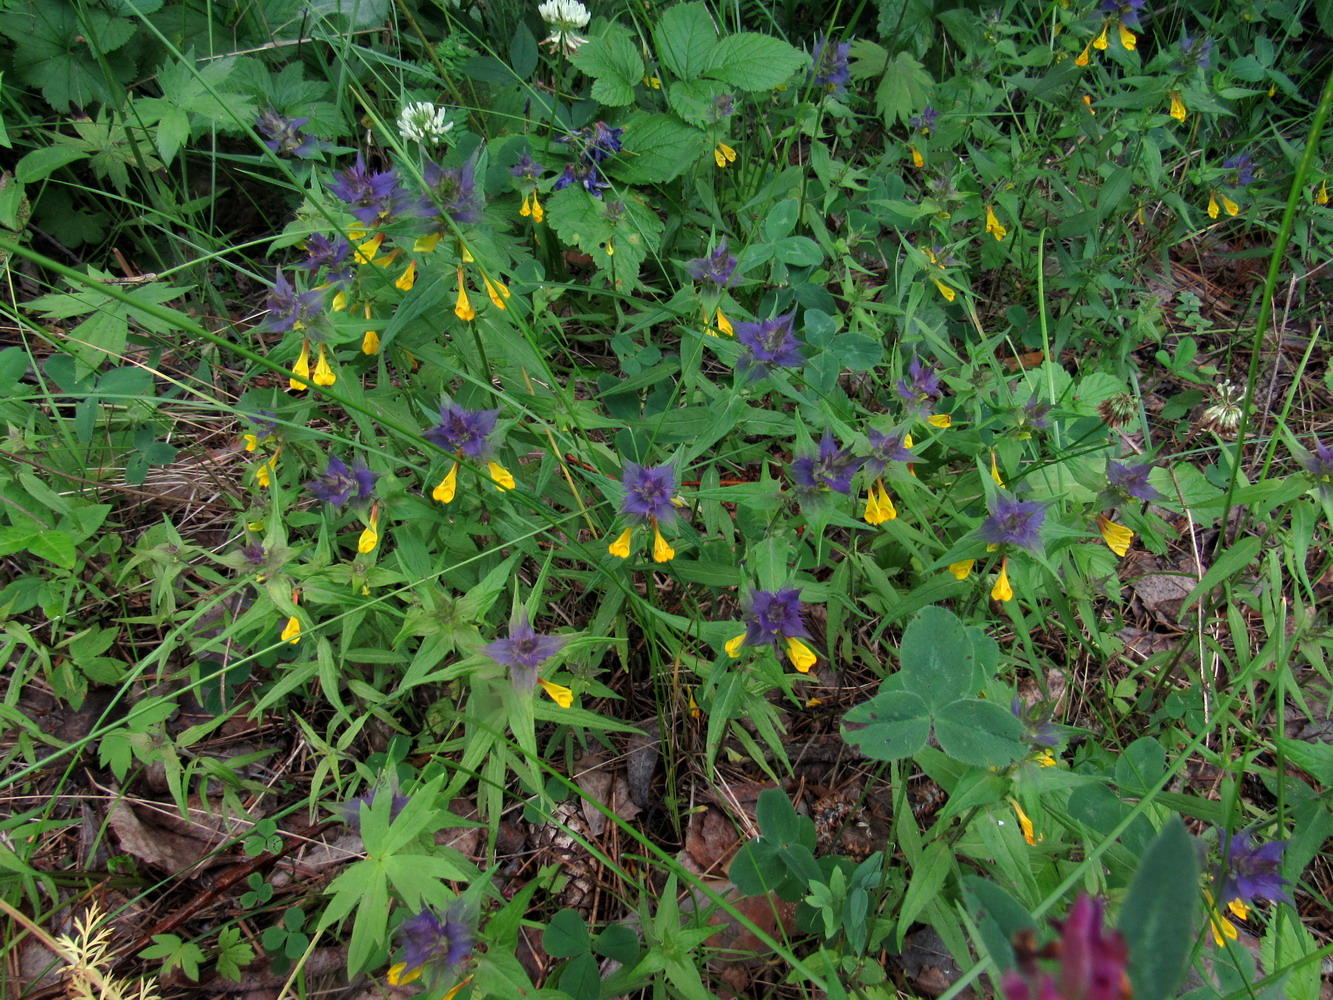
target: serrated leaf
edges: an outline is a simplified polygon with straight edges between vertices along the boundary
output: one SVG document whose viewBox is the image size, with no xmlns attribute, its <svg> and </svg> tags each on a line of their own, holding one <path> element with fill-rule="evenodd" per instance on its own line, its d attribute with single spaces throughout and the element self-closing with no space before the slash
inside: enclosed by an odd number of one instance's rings
<svg viewBox="0 0 1333 1000">
<path fill-rule="evenodd" d="M 668 91 L 668 101 L 672 109 L 686 121 L 696 126 L 707 127 L 715 122 L 717 115 L 717 99 L 723 95 L 731 92 L 731 88 L 721 81 L 704 79 L 677 82 L 671 85 Z"/>
<path fill-rule="evenodd" d="M 631 184 L 652 184 L 668 182 L 678 176 L 707 151 L 708 143 L 704 133 L 667 114 L 637 114 L 625 122 L 621 157 L 612 164 L 609 172 L 618 179 Z"/>
<path fill-rule="evenodd" d="M 900 52 L 887 63 L 875 96 L 877 109 L 887 126 L 893 127 L 896 122 L 907 123 L 911 116 L 928 101 L 933 80 L 922 64 L 906 52 Z"/>
<path fill-rule="evenodd" d="M 682 81 L 690 81 L 701 75 L 710 64 L 710 58 L 717 41 L 717 31 L 705 5 L 701 3 L 682 3 L 666 10 L 654 31 L 658 54 L 664 66 Z"/>
<path fill-rule="evenodd" d="M 571 62 L 581 71 L 594 78 L 592 98 L 609 106 L 620 106 L 632 103 L 634 98 L 634 87 L 642 81 L 645 69 L 642 57 L 636 44 L 625 30 L 617 27 L 598 38 L 591 39 L 580 47 L 571 58 Z"/>
<path fill-rule="evenodd" d="M 844 717 L 842 727 L 845 740 L 856 747 L 867 757 L 877 760 L 894 760 L 910 756 L 925 747 L 930 731 L 930 711 L 925 701 L 913 691 L 889 691 L 880 693 L 870 700 L 849 710 Z"/>
<path fill-rule="evenodd" d="M 963 699 L 944 706 L 936 712 L 934 719 L 935 734 L 942 751 L 958 762 L 981 767 L 1003 767 L 1026 756 L 1029 748 L 1023 741 L 1024 726 L 1008 709 L 993 702 L 976 699 Z"/>
<path fill-rule="evenodd" d="M 806 62 L 806 56 L 783 40 L 751 32 L 742 32 L 720 39 L 711 53 L 703 75 L 729 83 L 740 90 L 755 91 L 772 89 L 786 82 L 794 72 Z"/>
</svg>

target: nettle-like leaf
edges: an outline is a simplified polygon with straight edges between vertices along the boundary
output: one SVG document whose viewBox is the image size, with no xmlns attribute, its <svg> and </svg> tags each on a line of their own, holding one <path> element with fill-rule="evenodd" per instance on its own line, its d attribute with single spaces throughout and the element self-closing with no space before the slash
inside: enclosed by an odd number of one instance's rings
<svg viewBox="0 0 1333 1000">
<path fill-rule="evenodd" d="M 948 610 L 933 606 L 922 609 L 905 630 L 900 652 L 901 670 L 873 699 L 850 710 L 844 718 L 844 737 L 872 759 L 893 760 L 914 755 L 926 745 L 932 730 L 942 752 L 961 763 L 983 767 L 1004 766 L 1026 755 L 1022 723 L 1002 705 L 974 697 L 996 668 L 994 642 L 975 626 L 967 626 Z"/>
<path fill-rule="evenodd" d="M 67 111 L 73 106 L 84 107 L 95 102 L 115 104 L 116 96 L 111 90 L 97 55 L 102 57 L 116 80 L 127 80 L 133 77 L 135 60 L 119 51 L 135 34 L 133 21 L 90 7 L 84 11 L 85 17 L 81 19 L 73 4 L 60 0 L 35 0 L 0 14 L 0 32 L 14 42 L 13 66 L 16 73 L 25 83 L 40 88 L 45 99 L 58 110 Z"/>
<path fill-rule="evenodd" d="M 664 67 L 682 81 L 691 81 L 703 74 L 710 64 L 710 58 L 717 43 L 717 30 L 704 4 L 700 3 L 683 3 L 666 10 L 654 31 L 658 55 Z"/>
<path fill-rule="evenodd" d="M 591 39 L 580 47 L 570 60 L 576 67 L 594 79 L 591 95 L 594 100 L 609 106 L 623 106 L 633 102 L 635 86 L 641 83 L 645 73 L 645 66 L 638 47 L 627 30 L 619 26 L 613 26 L 600 37 Z"/>
<path fill-rule="evenodd" d="M 703 75 L 728 83 L 741 90 L 750 91 L 770 90 L 781 85 L 806 62 L 806 56 L 785 41 L 769 36 L 751 32 L 742 32 L 722 39 L 714 47 Z"/>
<path fill-rule="evenodd" d="M 170 164 L 179 149 L 190 140 L 195 118 L 221 131 L 242 131 L 257 115 L 256 105 L 248 95 L 225 87 L 235 68 L 233 60 L 227 59 L 197 64 L 192 51 L 179 60 L 168 61 L 159 68 L 158 81 L 165 97 L 140 99 L 134 105 L 147 121 L 156 121 L 155 143 L 164 163 Z"/>
<path fill-rule="evenodd" d="M 635 114 L 625 121 L 621 155 L 609 168 L 608 172 L 618 180 L 632 184 L 658 184 L 673 180 L 708 151 L 709 145 L 703 132 L 684 124 L 673 116 L 662 114 Z"/>
</svg>

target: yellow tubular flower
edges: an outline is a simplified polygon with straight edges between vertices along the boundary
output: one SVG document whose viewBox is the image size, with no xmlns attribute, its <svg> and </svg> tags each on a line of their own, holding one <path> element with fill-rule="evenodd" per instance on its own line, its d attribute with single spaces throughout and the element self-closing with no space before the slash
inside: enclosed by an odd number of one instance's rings
<svg viewBox="0 0 1333 1000">
<path fill-rule="evenodd" d="M 497 463 L 492 461 L 487 463 L 490 476 L 497 486 L 501 491 L 510 490 L 516 488 L 516 481 L 510 472 L 502 466 Z"/>
<path fill-rule="evenodd" d="M 309 354 L 309 340 L 303 339 L 301 349 L 293 369 L 297 376 L 308 379 L 310 375 Z M 289 383 L 291 390 L 302 391 L 308 388 L 308 383 L 299 378 L 290 378 Z"/>
<path fill-rule="evenodd" d="M 1034 758 L 1041 767 L 1050 767 L 1057 766 L 1058 762 L 1049 749 L 1044 749 Z"/>
<path fill-rule="evenodd" d="M 951 415 L 947 414 L 934 414 L 927 418 L 927 423 L 937 428 L 946 429 L 951 427 L 952 423 Z M 910 447 L 910 445 L 905 445 L 905 447 Z"/>
<path fill-rule="evenodd" d="M 1031 820 L 1015 798 L 1010 797 L 1008 800 L 1014 810 L 1026 843 L 1030 846 L 1035 846 L 1036 840 L 1034 826 Z"/>
<path fill-rule="evenodd" d="M 539 678 L 538 683 L 551 699 L 562 709 L 569 709 L 573 703 L 573 692 L 567 687 Z"/>
<path fill-rule="evenodd" d="M 938 278 L 934 278 L 933 280 L 942 296 L 949 302 L 953 302 L 956 297 L 956 292 L 951 288 L 945 284 Z"/>
<path fill-rule="evenodd" d="M 628 558 L 631 552 L 632 528 L 626 528 L 608 547 L 608 552 L 612 555 L 622 559 Z"/>
<path fill-rule="evenodd" d="M 374 236 L 355 247 L 355 256 L 359 263 L 369 263 L 374 261 L 384 239 L 384 233 L 376 233 Z"/>
<path fill-rule="evenodd" d="M 347 308 L 348 302 L 348 298 L 345 292 L 341 290 L 334 295 L 331 306 L 332 311 L 343 311 Z"/>
<path fill-rule="evenodd" d="M 277 455 L 276 454 L 256 467 L 255 475 L 256 481 L 260 487 L 267 488 L 271 486 L 271 479 L 272 475 L 276 470 L 276 461 Z"/>
<path fill-rule="evenodd" d="M 880 481 L 877 502 L 880 510 L 886 520 L 896 519 L 898 515 L 896 508 L 885 486 Z"/>
<path fill-rule="evenodd" d="M 489 298 L 496 307 L 502 310 L 508 309 L 505 300 L 511 297 L 510 290 L 503 282 L 494 281 L 483 275 L 483 279 Z"/>
<path fill-rule="evenodd" d="M 537 192 L 534 190 L 532 194 L 531 212 L 531 216 L 534 223 L 541 223 L 544 219 L 544 210 L 539 200 Z"/>
<path fill-rule="evenodd" d="M 863 515 L 863 519 L 868 523 L 876 526 L 888 519 L 883 514 L 878 502 L 875 487 L 872 485 L 868 491 L 865 509 Z"/>
<path fill-rule="evenodd" d="M 605 251 L 608 257 L 614 255 L 614 248 L 611 240 L 608 240 L 605 246 Z"/>
<path fill-rule="evenodd" d="M 1128 51 L 1135 51 L 1137 40 L 1132 31 L 1122 22 L 1119 25 L 1119 36 L 1122 46 Z"/>
<path fill-rule="evenodd" d="M 532 215 L 531 200 L 532 192 L 526 192 L 520 209 L 520 215 L 523 217 L 528 217 Z"/>
<path fill-rule="evenodd" d="M 378 352 L 380 348 L 380 341 L 377 332 L 373 330 L 367 330 L 364 335 L 361 349 L 364 354 L 368 355 L 372 355 Z"/>
<path fill-rule="evenodd" d="M 417 253 L 429 253 L 433 251 L 443 236 L 442 232 L 429 235 L 417 238 L 414 242 L 413 251 Z"/>
<path fill-rule="evenodd" d="M 1010 601 L 1014 595 L 1007 573 L 1007 556 L 1002 559 L 999 575 L 992 589 L 991 594 L 992 599 L 1004 602 Z"/>
<path fill-rule="evenodd" d="M 729 657 L 736 658 L 740 657 L 740 651 L 744 643 L 745 634 L 743 633 L 734 637 L 726 642 L 724 648 Z"/>
<path fill-rule="evenodd" d="M 1077 66 L 1084 67 L 1090 64 L 1090 57 L 1091 43 L 1088 43 L 1082 51 L 1075 61 Z"/>
<path fill-rule="evenodd" d="M 1210 890 L 1204 889 L 1203 894 L 1206 901 L 1211 931 L 1216 944 L 1220 949 L 1226 946 L 1226 940 L 1238 940 L 1238 929 L 1217 909 Z"/>
<path fill-rule="evenodd" d="M 1322 206 L 1328 204 L 1330 200 L 1327 181 L 1326 178 L 1321 184 L 1318 192 L 1315 197 L 1315 203 Z"/>
<path fill-rule="evenodd" d="M 1222 206 L 1229 216 L 1237 216 L 1239 209 L 1239 205 L 1224 194 L 1221 197 Z"/>
<path fill-rule="evenodd" d="M 1118 556 L 1123 558 L 1127 553 L 1135 533 L 1127 527 L 1112 521 L 1104 515 L 1097 515 L 1097 524 L 1102 537 L 1108 547 Z"/>
<path fill-rule="evenodd" d="M 1186 122 L 1187 114 L 1187 110 L 1178 91 L 1172 90 L 1170 97 L 1170 116 L 1182 123 Z"/>
<path fill-rule="evenodd" d="M 654 523 L 654 532 L 653 557 L 654 561 L 660 563 L 670 561 L 676 554 L 674 550 L 662 535 L 656 523 Z"/>
<path fill-rule="evenodd" d="M 432 491 L 432 498 L 441 503 L 448 504 L 454 500 L 456 495 L 458 463 L 455 461 L 444 478 Z"/>
<path fill-rule="evenodd" d="M 258 439 L 257 434 L 249 433 L 241 435 L 244 442 L 244 450 L 248 452 L 254 452 L 258 446 Z"/>
<path fill-rule="evenodd" d="M 292 644 L 297 644 L 300 640 L 301 628 L 300 623 L 297 617 L 290 616 L 281 634 L 282 641 Z"/>
<path fill-rule="evenodd" d="M 803 673 L 808 673 L 817 661 L 817 655 L 799 639 L 788 637 L 786 643 L 788 655 L 795 669 Z"/>
<path fill-rule="evenodd" d="M 1082 96 L 1082 101 L 1089 110 L 1090 114 L 1094 116 L 1096 115 L 1096 111 L 1091 107 L 1092 103 L 1092 95 L 1086 94 Z"/>
<path fill-rule="evenodd" d="M 734 329 L 730 320 L 725 316 L 719 307 L 716 318 L 717 322 L 717 329 L 728 336 L 734 336 Z"/>
<path fill-rule="evenodd" d="M 959 580 L 965 580 L 971 572 L 975 564 L 976 559 L 965 559 L 953 563 L 949 565 L 948 570 Z"/>
<path fill-rule="evenodd" d="M 719 141 L 716 146 L 714 152 L 715 163 L 720 168 L 724 168 L 736 161 L 737 155 L 735 149 L 724 142 Z"/>
<path fill-rule="evenodd" d="M 363 531 L 359 537 L 357 549 L 362 554 L 368 554 L 374 550 L 378 543 L 378 533 L 371 528 L 367 527 Z"/>
<path fill-rule="evenodd" d="M 985 231 L 994 236 L 997 241 L 1002 241 L 1007 234 L 1007 229 L 1002 225 L 994 214 L 992 206 L 988 204 L 986 207 L 986 226 Z"/>
<path fill-rule="evenodd" d="M 454 312 L 461 320 L 471 321 L 476 318 L 476 313 L 470 303 L 467 293 L 462 265 L 457 268 L 458 280 L 458 292 Z"/>
<path fill-rule="evenodd" d="M 417 266 L 415 260 L 411 260 L 402 274 L 395 282 L 395 287 L 403 291 L 410 291 L 413 287 L 415 282 Z"/>
<path fill-rule="evenodd" d="M 925 161 L 923 156 L 919 150 L 914 146 L 910 147 L 914 167 L 919 169 L 925 167 Z"/>
<path fill-rule="evenodd" d="M 392 966 L 388 971 L 386 978 L 390 985 L 397 986 L 409 984 L 419 978 L 424 970 L 424 966 L 417 966 L 408 971 L 406 962 L 399 962 Z"/>
<path fill-rule="evenodd" d="M 1092 43 L 1093 47 L 1101 51 L 1107 50 L 1108 42 L 1109 21 L 1104 24 L 1102 31 Z"/>
<path fill-rule="evenodd" d="M 992 450 L 991 458 L 992 458 L 990 475 L 994 482 L 1001 488 L 1005 488 L 1005 483 L 1002 478 L 998 469 L 996 452 Z"/>
<path fill-rule="evenodd" d="M 466 245 L 462 244 L 460 240 L 459 253 L 460 251 L 460 258 L 463 263 L 474 263 L 475 259 Z"/>
<path fill-rule="evenodd" d="M 1219 214 L 1219 208 L 1215 193 L 1211 193 L 1207 207 L 1207 213 L 1211 219 L 1217 219 Z"/>
<path fill-rule="evenodd" d="M 311 379 L 318 385 L 322 387 L 332 386 L 336 381 L 336 375 L 327 360 L 325 346 L 321 343 L 318 347 L 318 359 Z"/>
</svg>

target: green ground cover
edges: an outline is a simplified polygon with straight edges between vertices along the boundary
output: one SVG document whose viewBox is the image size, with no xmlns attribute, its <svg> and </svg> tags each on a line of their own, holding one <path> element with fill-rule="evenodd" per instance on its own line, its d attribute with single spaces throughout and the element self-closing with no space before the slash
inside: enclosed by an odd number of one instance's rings
<svg viewBox="0 0 1333 1000">
<path fill-rule="evenodd" d="M 989 996 L 1017 1000 L 1324 996 L 1333 729 L 1329 290 L 1333 3 L 881 1 L 856 5 L 491 3 L 418 0 L 10 0 L 0 4 L 0 256 L 6 281 L 0 365 L 0 648 L 7 664 L 0 702 L 0 996 L 376 996 L 602 998 Z"/>
</svg>

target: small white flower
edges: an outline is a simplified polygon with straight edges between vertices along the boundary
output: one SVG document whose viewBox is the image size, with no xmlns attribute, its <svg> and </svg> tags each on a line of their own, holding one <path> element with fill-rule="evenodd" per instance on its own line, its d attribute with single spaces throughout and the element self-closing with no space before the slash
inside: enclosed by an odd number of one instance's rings
<svg viewBox="0 0 1333 1000">
<path fill-rule="evenodd" d="M 397 123 L 397 128 L 404 142 L 413 141 L 430 144 L 442 141 L 453 126 L 452 122 L 447 121 L 447 110 L 428 102 L 414 102 L 404 106 Z"/>
<path fill-rule="evenodd" d="M 1212 430 L 1222 437 L 1231 438 L 1235 436 L 1243 415 L 1243 406 L 1245 398 L 1245 387 L 1226 380 L 1216 386 L 1217 401 L 1203 412 L 1200 424 L 1206 430 Z"/>
<path fill-rule="evenodd" d="M 590 13 L 580 0 L 547 0 L 539 5 L 538 12 L 542 19 L 553 29 L 551 35 L 543 41 L 551 47 L 552 52 L 562 50 L 567 55 L 571 55 L 588 40 L 576 33 L 587 26 L 590 20 Z"/>
</svg>

